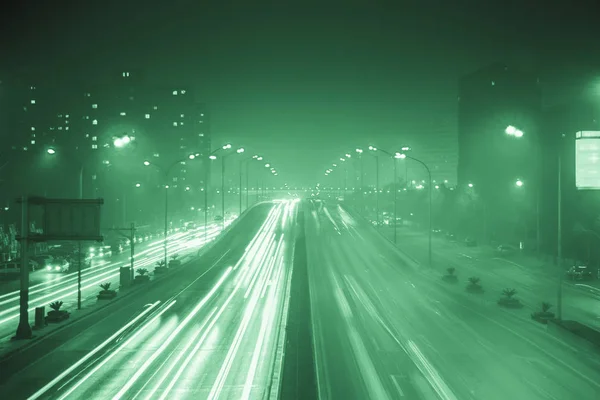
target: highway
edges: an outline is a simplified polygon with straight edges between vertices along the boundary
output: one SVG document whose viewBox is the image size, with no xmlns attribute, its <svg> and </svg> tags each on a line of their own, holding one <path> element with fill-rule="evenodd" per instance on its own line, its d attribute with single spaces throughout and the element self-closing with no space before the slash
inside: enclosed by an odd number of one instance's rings
<svg viewBox="0 0 600 400">
<path fill-rule="evenodd" d="M 48 306 L 51 302 L 59 300 L 64 302 L 63 309 L 71 310 L 77 307 L 77 274 L 75 270 L 68 273 L 57 273 L 41 270 L 33 273 L 38 278 L 36 283 L 30 286 L 29 297 L 29 310 L 32 315 L 36 307 L 43 306 Z M 107 282 L 111 282 L 111 288 L 119 288 L 120 266 L 130 266 L 130 255 L 128 249 L 123 253 L 103 258 L 92 258 L 91 267 L 82 270 L 82 302 L 88 300 L 95 302 L 99 289 L 99 285 Z M 3 288 L 12 289 L 0 295 L 0 340 L 6 340 L 7 336 L 13 335 L 18 323 L 19 311 L 19 300 L 18 281 L 5 283 Z M 193 230 L 176 232 L 170 235 L 167 245 L 169 254 L 178 254 L 183 257 L 196 251 L 204 244 L 204 226 Z M 145 268 L 152 272 L 157 261 L 163 259 L 164 240 L 156 239 L 151 242 L 137 245 L 135 257 L 135 268 Z M 207 240 L 212 242 L 221 230 L 221 224 L 213 224 L 208 226 Z"/>
<path fill-rule="evenodd" d="M 311 212 L 307 212 L 306 230 L 314 347 L 319 395 L 320 399 L 503 399 L 600 399 L 600 364 L 598 358 L 582 353 L 559 341 L 545 331 L 545 327 L 530 320 L 527 310 L 505 310 L 495 304 L 496 297 L 472 295 L 465 292 L 463 285 L 453 285 L 442 281 L 440 271 L 432 271 L 411 262 L 365 222 L 354 218 L 336 204 L 315 204 Z"/>
<path fill-rule="evenodd" d="M 271 379 L 281 360 L 276 357 L 282 347 L 279 331 L 284 320 L 283 306 L 291 270 L 296 202 L 279 202 L 257 206 L 244 216 L 202 256 L 183 266 L 177 274 L 172 274 L 149 286 L 148 290 L 118 305 L 118 309 L 97 316 L 94 324 L 73 328 L 72 339 L 57 347 L 48 340 L 49 353 L 30 364 L 24 363 L 24 368 L 12 371 L 7 379 L 1 382 L 3 393 L 11 393 L 11 398 L 102 399 L 140 398 L 151 399 L 239 399 L 262 398 L 272 390 Z M 31 349 L 31 358 L 36 359 L 35 351 Z"/>
<path fill-rule="evenodd" d="M 476 247 L 470 248 L 461 243 L 448 241 L 444 238 L 435 237 L 433 243 L 434 265 L 440 270 L 454 266 L 463 283 L 471 276 L 477 276 L 481 278 L 481 284 L 487 292 L 499 295 L 504 288 L 513 288 L 517 290 L 517 297 L 521 299 L 530 313 L 539 310 L 542 302 L 548 302 L 555 305 L 558 282 L 558 274 L 557 267 L 538 262 L 532 265 L 526 264 L 517 256 L 504 256 L 500 257 L 492 251 Z M 575 320 L 600 329 L 600 290 L 583 282 L 575 283 L 564 278 L 563 285 L 563 318 Z M 427 237 L 423 234 L 404 230 L 399 230 L 399 248 L 416 260 L 427 260 Z M 523 260 L 532 263 L 536 260 Z"/>
</svg>

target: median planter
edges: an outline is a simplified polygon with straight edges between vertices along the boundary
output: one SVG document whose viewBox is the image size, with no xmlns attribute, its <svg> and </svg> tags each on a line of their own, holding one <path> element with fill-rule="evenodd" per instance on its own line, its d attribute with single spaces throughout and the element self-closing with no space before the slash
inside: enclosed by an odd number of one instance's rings
<svg viewBox="0 0 600 400">
<path fill-rule="evenodd" d="M 50 304 L 51 311 L 49 311 L 46 317 L 46 323 L 56 323 L 61 322 L 69 318 L 70 314 L 66 311 L 60 309 L 64 303 L 61 301 L 56 301 Z"/>
<path fill-rule="evenodd" d="M 508 289 L 508 288 L 503 290 L 503 297 L 500 298 L 497 303 L 500 306 L 508 308 L 522 308 L 523 306 L 519 299 L 518 299 L 513 296 L 517 293 L 515 289 Z"/>
<path fill-rule="evenodd" d="M 166 273 L 167 272 L 167 268 L 165 264 L 164 260 L 162 260 L 157 262 L 155 267 L 154 270 L 154 275 Z"/>
<path fill-rule="evenodd" d="M 135 283 L 144 283 L 149 281 L 150 277 L 147 275 L 148 271 L 148 270 L 144 268 L 141 268 L 137 269 L 137 274 L 134 280 Z"/>
<path fill-rule="evenodd" d="M 447 268 L 447 274 L 442 277 L 443 280 L 450 283 L 454 283 L 458 282 L 458 278 L 455 274 L 455 269 L 454 267 L 451 267 Z"/>
<path fill-rule="evenodd" d="M 176 267 L 181 265 L 181 260 L 179 260 L 179 256 L 178 254 L 173 254 L 169 263 L 169 267 Z"/>
<path fill-rule="evenodd" d="M 542 309 L 541 311 L 537 311 L 531 314 L 531 318 L 536 321 L 543 324 L 548 324 L 548 321 L 553 320 L 555 317 L 555 313 L 549 311 L 551 307 L 550 303 L 544 302 L 542 304 Z"/>
<path fill-rule="evenodd" d="M 102 289 L 97 296 L 98 300 L 109 300 L 115 298 L 117 295 L 117 291 L 113 290 L 110 289 L 111 283 L 109 282 L 99 285 Z"/>
<path fill-rule="evenodd" d="M 484 291 L 480 283 L 480 278 L 476 277 L 473 277 L 469 278 L 468 283 L 466 287 L 466 291 L 470 293 L 482 294 Z"/>
</svg>

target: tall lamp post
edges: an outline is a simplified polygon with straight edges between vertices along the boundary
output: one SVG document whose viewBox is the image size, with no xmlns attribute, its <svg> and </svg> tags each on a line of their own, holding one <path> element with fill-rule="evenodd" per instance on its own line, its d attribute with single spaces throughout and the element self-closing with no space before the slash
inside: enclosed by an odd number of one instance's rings
<svg viewBox="0 0 600 400">
<path fill-rule="evenodd" d="M 207 166 L 205 169 L 205 177 L 204 182 L 205 180 L 204 197 L 204 234 L 205 244 L 208 240 L 207 230 L 208 224 L 208 196 L 210 175 L 209 174 L 209 169 Z M 226 144 L 212 151 L 208 156 L 209 162 L 217 159 L 216 153 L 223 150 L 224 151 L 232 148 L 231 144 Z"/>
<path fill-rule="evenodd" d="M 375 184 L 376 190 L 376 220 L 377 226 L 379 229 L 380 224 L 380 220 L 379 199 L 379 158 L 377 154 L 377 148 L 373 146 L 369 146 L 368 148 L 371 153 L 373 151 L 376 162 L 376 186 Z"/>
<path fill-rule="evenodd" d="M 249 206 L 249 161 L 262 161 L 264 157 L 257 155 L 253 155 L 252 157 L 247 159 L 240 162 L 240 216 L 242 212 L 242 166 L 245 165 L 246 175 L 246 186 L 245 190 L 246 202 L 246 210 Z"/>
<path fill-rule="evenodd" d="M 81 241 L 78 241 L 78 256 L 77 279 L 77 306 L 80 310 L 82 305 L 81 290 L 82 281 L 81 270 L 82 264 L 85 258 L 82 256 Z M 80 162 L 78 174 L 78 195 L 79 199 L 83 199 L 83 182 L 84 168 L 86 161 L 92 158 L 85 158 Z M 128 135 L 124 135 L 119 137 L 115 137 L 113 140 L 113 145 L 118 148 L 124 147 L 131 143 L 135 138 Z M 50 147 L 46 150 L 49 155 L 53 156 L 57 154 L 55 147 Z"/>
<path fill-rule="evenodd" d="M 388 156 L 392 158 L 394 164 L 393 175 L 394 204 L 393 216 L 394 224 L 394 243 L 397 243 L 397 213 L 398 191 L 398 180 L 397 159 L 403 158 L 401 153 L 392 153 L 382 149 L 377 149 Z M 402 149 L 408 149 L 406 146 Z"/>
<path fill-rule="evenodd" d="M 424 162 L 405 153 L 396 153 L 396 158 L 403 159 L 409 159 L 414 161 L 422 165 L 426 169 L 428 176 L 429 205 L 428 218 L 429 231 L 428 234 L 428 253 L 429 267 L 433 266 L 432 259 L 432 192 L 433 194 L 432 178 L 430 169 Z"/>
<path fill-rule="evenodd" d="M 222 223 L 222 229 L 226 228 L 225 227 L 225 164 L 226 158 L 233 154 L 226 154 L 221 157 L 221 190 L 222 194 L 221 199 L 222 218 L 223 216 Z M 237 154 L 240 154 L 244 152 L 244 148 L 238 148 L 236 151 Z"/>
<path fill-rule="evenodd" d="M 540 214 L 541 206 L 541 178 L 540 155 L 539 146 L 535 146 L 536 160 L 537 181 L 536 190 L 536 243 L 538 258 L 541 254 L 541 218 Z M 510 125 L 506 127 L 505 132 L 508 136 L 511 136 L 518 139 L 524 137 L 524 132 L 514 126 Z"/>
<path fill-rule="evenodd" d="M 163 250 L 165 267 L 168 266 L 168 191 L 169 187 L 168 182 L 169 176 L 171 172 L 174 167 L 181 164 L 188 160 L 192 160 L 196 158 L 196 154 L 192 154 L 187 157 L 183 159 L 177 161 L 173 163 L 166 168 L 161 167 L 146 160 L 143 164 L 146 166 L 152 166 L 162 173 L 164 177 L 164 187 L 165 191 L 164 206 L 164 235 Z"/>
</svg>

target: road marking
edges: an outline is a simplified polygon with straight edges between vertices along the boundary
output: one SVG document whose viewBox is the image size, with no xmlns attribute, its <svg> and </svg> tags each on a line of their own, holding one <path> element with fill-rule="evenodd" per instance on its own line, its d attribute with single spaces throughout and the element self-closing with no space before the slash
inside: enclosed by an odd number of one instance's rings
<svg viewBox="0 0 600 400">
<path fill-rule="evenodd" d="M 397 380 L 397 379 L 394 375 L 390 375 L 391 380 L 401 397 L 404 397 L 404 393 L 400 385 Z"/>
</svg>

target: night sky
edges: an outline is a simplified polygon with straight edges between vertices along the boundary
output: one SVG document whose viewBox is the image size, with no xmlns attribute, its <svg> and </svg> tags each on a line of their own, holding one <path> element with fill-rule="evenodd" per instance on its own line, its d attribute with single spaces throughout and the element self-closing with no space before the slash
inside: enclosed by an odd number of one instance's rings
<svg viewBox="0 0 600 400">
<path fill-rule="evenodd" d="M 214 145 L 228 140 L 262 153 L 276 164 L 281 175 L 296 183 L 312 183 L 341 152 L 371 143 L 390 149 L 404 142 L 401 135 L 410 132 L 423 136 L 421 145 L 431 139 L 423 125 L 429 118 L 456 120 L 457 77 L 498 60 L 527 70 L 540 70 L 549 97 L 600 66 L 600 8 L 595 1 L 419 1 L 277 2 L 172 0 L 162 2 L 105 0 L 96 2 L 68 1 L 52 2 L 20 1 L 0 12 L 3 50 L 0 72 L 25 70 L 67 80 L 89 80 L 106 70 L 120 70 L 122 66 L 145 69 L 152 83 L 192 85 L 210 110 Z"/>
</svg>

